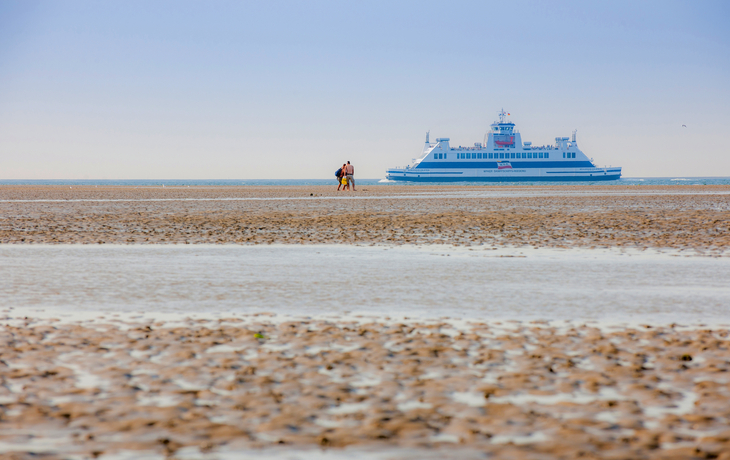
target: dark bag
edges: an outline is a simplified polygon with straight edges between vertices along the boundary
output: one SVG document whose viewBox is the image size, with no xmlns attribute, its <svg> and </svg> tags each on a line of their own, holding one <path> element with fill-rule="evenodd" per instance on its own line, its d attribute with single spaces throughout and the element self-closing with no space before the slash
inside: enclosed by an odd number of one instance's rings
<svg viewBox="0 0 730 460">
<path fill-rule="evenodd" d="M 342 168 L 341 168 L 337 170 L 335 174 L 336 177 L 340 177 L 342 170 Z"/>
</svg>

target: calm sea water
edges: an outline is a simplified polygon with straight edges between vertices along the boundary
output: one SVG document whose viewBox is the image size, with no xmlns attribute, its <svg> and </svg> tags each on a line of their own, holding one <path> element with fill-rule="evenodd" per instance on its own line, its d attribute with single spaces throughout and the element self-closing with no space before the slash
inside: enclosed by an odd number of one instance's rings
<svg viewBox="0 0 730 460">
<path fill-rule="evenodd" d="M 1 245 L 0 250 L 0 299 L 4 308 L 13 307 L 15 312 L 31 315 L 36 311 L 129 313 L 144 312 L 195 314 L 242 314 L 264 312 L 292 315 L 368 315 L 435 319 L 443 317 L 473 319 L 640 321 L 652 323 L 730 323 L 730 258 L 689 256 L 682 253 L 667 253 L 607 250 L 581 250 L 458 248 L 437 246 L 405 247 L 331 245 L 213 246 L 138 245 L 134 246 L 66 245 L 36 246 Z"/>
<path fill-rule="evenodd" d="M 336 179 L 294 179 L 228 180 L 186 180 L 182 179 L 154 180 L 23 180 L 0 179 L 0 185 L 65 185 L 134 186 L 238 186 L 243 185 L 266 186 L 291 186 L 336 185 Z M 579 184 L 610 185 L 622 186 L 627 185 L 712 185 L 719 184 L 730 185 L 730 177 L 673 177 L 655 178 L 623 178 L 616 181 L 584 182 Z M 479 182 L 445 183 L 431 182 L 425 185 L 503 186 L 548 185 L 578 185 L 574 182 L 515 182 L 491 183 Z M 357 185 L 364 186 L 381 185 L 386 186 L 394 184 L 403 185 L 423 185 L 425 184 L 387 181 L 383 179 L 361 179 L 357 178 Z"/>
</svg>

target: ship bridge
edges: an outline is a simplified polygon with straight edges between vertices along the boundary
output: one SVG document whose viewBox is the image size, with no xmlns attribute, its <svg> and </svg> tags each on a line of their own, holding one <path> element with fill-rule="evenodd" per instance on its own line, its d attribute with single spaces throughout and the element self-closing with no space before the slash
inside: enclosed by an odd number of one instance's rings
<svg viewBox="0 0 730 460">
<path fill-rule="evenodd" d="M 498 149 L 511 148 L 520 148 L 522 145 L 521 136 L 518 130 L 515 129 L 515 124 L 505 119 L 509 114 L 502 110 L 499 114 L 499 121 L 491 124 L 490 130 L 485 137 L 484 145 L 490 148 Z"/>
</svg>

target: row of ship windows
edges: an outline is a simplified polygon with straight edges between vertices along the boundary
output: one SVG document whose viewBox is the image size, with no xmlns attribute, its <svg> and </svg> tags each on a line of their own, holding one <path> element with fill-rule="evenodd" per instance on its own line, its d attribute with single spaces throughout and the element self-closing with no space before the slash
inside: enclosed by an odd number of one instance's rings
<svg viewBox="0 0 730 460">
<path fill-rule="evenodd" d="M 509 159 L 520 158 L 520 153 L 468 153 L 456 153 L 458 159 Z M 521 158 L 549 158 L 549 152 L 528 152 L 522 154 Z M 434 153 L 434 159 L 447 159 L 447 154 L 438 153 Z"/>
<path fill-rule="evenodd" d="M 520 152 L 515 153 L 457 153 L 457 159 L 510 159 L 520 158 Z M 548 159 L 549 157 L 549 152 L 522 152 L 521 157 L 523 159 L 541 158 Z M 576 158 L 576 153 L 574 152 L 563 152 L 563 158 Z M 447 154 L 441 153 L 434 153 L 434 159 L 447 159 Z"/>
</svg>

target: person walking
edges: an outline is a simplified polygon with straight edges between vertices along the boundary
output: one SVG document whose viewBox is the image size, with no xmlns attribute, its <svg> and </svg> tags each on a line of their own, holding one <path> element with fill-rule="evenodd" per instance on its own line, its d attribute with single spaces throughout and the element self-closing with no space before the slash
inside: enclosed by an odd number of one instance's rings
<svg viewBox="0 0 730 460">
<path fill-rule="evenodd" d="M 354 166 L 350 164 L 350 160 L 349 162 L 348 160 L 345 168 L 348 185 L 352 184 L 352 191 L 355 191 L 354 172 Z"/>
<path fill-rule="evenodd" d="M 338 183 L 338 187 L 337 191 L 339 191 L 343 184 L 343 177 L 345 177 L 345 174 L 346 164 L 343 164 L 341 168 L 340 168 L 336 171 L 336 175 Z"/>
</svg>

